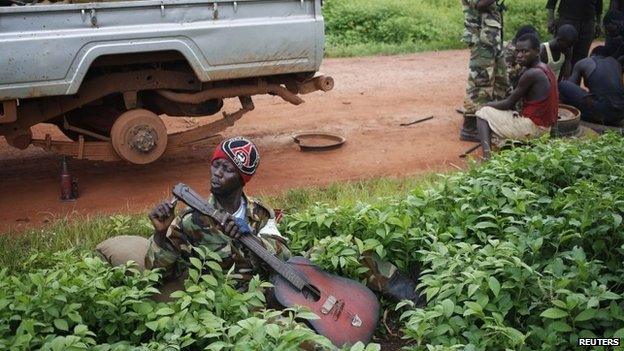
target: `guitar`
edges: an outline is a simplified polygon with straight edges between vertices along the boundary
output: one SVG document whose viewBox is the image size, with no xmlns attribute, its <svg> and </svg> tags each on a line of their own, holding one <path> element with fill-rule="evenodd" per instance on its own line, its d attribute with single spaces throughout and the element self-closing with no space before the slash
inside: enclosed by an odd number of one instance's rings
<svg viewBox="0 0 624 351">
<path fill-rule="evenodd" d="M 293 257 L 285 263 L 263 247 L 252 233 L 250 228 L 246 221 L 236 218 L 237 224 L 241 232 L 240 242 L 253 252 L 276 272 L 271 279 L 273 285 L 275 298 L 283 307 L 290 307 L 296 305 L 305 306 L 321 318 L 313 320 L 308 320 L 308 324 L 320 334 L 331 340 L 334 345 L 339 346 L 347 344 L 354 344 L 359 341 L 366 343 L 370 340 L 379 320 L 379 301 L 372 291 L 358 282 L 324 272 L 307 259 L 303 257 Z M 187 185 L 180 183 L 174 187 L 172 192 L 175 198 L 185 203 L 190 207 L 220 223 L 224 223 L 229 215 L 211 205 L 197 193 Z"/>
</svg>

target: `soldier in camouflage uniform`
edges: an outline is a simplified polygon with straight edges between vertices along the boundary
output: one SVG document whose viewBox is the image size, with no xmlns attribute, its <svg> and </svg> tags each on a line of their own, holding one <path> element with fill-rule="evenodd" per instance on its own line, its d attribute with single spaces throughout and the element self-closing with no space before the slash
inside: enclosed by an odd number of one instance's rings
<svg viewBox="0 0 624 351">
<path fill-rule="evenodd" d="M 244 246 L 233 240 L 241 235 L 235 221 L 235 217 L 245 219 L 260 242 L 266 249 L 285 261 L 290 257 L 286 242 L 277 229 L 274 212 L 257 200 L 246 196 L 243 191 L 243 187 L 255 173 L 259 160 L 259 154 L 256 147 L 251 141 L 240 137 L 226 140 L 217 147 L 213 155 L 211 167 L 211 195 L 209 200 L 212 205 L 229 213 L 231 217 L 224 223 L 216 223 L 210 218 L 192 210 L 187 210 L 174 219 L 174 206 L 167 202 L 158 205 L 149 215 L 155 228 L 155 233 L 150 239 L 145 261 L 146 268 L 165 268 L 165 280 L 181 280 L 186 270 L 186 262 L 193 254 L 192 246 L 204 246 L 219 254 L 223 260 L 222 267 L 228 269 L 234 265 L 235 275 L 241 287 L 256 274 L 266 279 L 271 272 L 270 267 Z M 400 272 L 391 263 L 380 260 L 376 254 L 367 252 L 364 258 L 364 265 L 369 268 L 368 287 L 396 300 L 409 299 L 422 306 L 424 301 L 415 290 L 415 281 Z"/>
<path fill-rule="evenodd" d="M 506 68 L 506 64 L 502 52 L 502 14 L 495 0 L 461 0 L 465 19 L 465 30 L 462 40 L 467 43 L 470 49 L 469 75 L 464 104 L 464 120 L 460 136 L 460 140 L 479 142 L 476 124 L 475 112 L 485 104 L 491 101 L 504 99 L 510 88 Z"/>
</svg>

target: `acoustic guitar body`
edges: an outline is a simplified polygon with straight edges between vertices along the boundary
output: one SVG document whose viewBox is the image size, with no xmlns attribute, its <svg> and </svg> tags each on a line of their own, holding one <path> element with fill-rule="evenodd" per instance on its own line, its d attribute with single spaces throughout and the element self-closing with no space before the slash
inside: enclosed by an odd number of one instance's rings
<svg viewBox="0 0 624 351">
<path fill-rule="evenodd" d="M 298 290 L 284 278 L 276 273 L 271 280 L 275 288 L 275 299 L 282 305 L 286 307 L 298 305 L 307 307 L 313 312 L 321 318 L 307 321 L 317 332 L 331 340 L 334 345 L 340 347 L 346 344 L 352 345 L 359 341 L 366 343 L 370 341 L 378 322 L 380 305 L 374 293 L 366 287 L 358 282 L 324 272 L 304 257 L 293 257 L 286 263 L 319 292 L 320 298 L 316 299 L 312 294 L 305 294 Z"/>
</svg>

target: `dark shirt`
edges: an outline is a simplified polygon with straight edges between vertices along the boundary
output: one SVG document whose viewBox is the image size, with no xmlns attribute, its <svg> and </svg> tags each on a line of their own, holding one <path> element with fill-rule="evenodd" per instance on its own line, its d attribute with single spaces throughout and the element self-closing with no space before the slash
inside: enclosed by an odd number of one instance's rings
<svg viewBox="0 0 624 351">
<path fill-rule="evenodd" d="M 602 58 L 596 57 L 592 57 L 596 65 L 594 70 L 585 81 L 590 93 L 608 102 L 613 107 L 619 109 L 624 109 L 624 85 L 621 78 L 622 75 L 619 62 L 613 57 Z"/>
<path fill-rule="evenodd" d="M 548 0 L 546 8 L 554 10 L 559 2 L 558 12 L 559 16 L 567 19 L 587 21 L 588 20 L 594 20 L 600 17 L 602 14 L 603 0 Z"/>
<path fill-rule="evenodd" d="M 611 10 L 624 11 L 624 1 L 620 0 L 611 0 L 610 8 Z"/>
</svg>

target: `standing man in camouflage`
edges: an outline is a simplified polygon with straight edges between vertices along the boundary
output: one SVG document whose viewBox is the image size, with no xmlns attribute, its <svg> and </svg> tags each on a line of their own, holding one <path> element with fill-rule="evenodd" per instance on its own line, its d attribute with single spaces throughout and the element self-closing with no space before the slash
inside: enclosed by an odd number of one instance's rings
<svg viewBox="0 0 624 351">
<path fill-rule="evenodd" d="M 220 255 L 223 268 L 235 267 L 234 278 L 238 279 L 239 287 L 243 287 L 256 273 L 266 280 L 271 272 L 270 267 L 244 246 L 236 240 L 241 234 L 236 222 L 236 218 L 246 220 L 261 245 L 285 262 L 290 256 L 285 239 L 280 233 L 276 224 L 274 212 L 257 200 L 245 195 L 243 188 L 256 172 L 260 157 L 257 147 L 246 138 L 238 137 L 223 141 L 214 151 L 211 163 L 211 195 L 208 200 L 215 208 L 226 211 L 231 216 L 223 223 L 216 223 L 210 218 L 192 210 L 186 210 L 176 217 L 173 204 L 167 202 L 161 203 L 150 212 L 149 216 L 155 229 L 154 235 L 150 239 L 145 261 L 146 268 L 161 268 L 165 270 L 164 278 L 170 282 L 183 280 L 189 257 L 194 256 L 193 246 L 203 246 Z M 362 262 L 369 269 L 368 280 L 368 287 L 394 300 L 410 299 L 421 307 L 425 302 L 415 290 L 416 286 L 414 279 L 400 272 L 393 264 L 380 260 L 378 256 L 371 252 L 365 252 Z"/>
<path fill-rule="evenodd" d="M 461 0 L 465 19 L 465 30 L 462 40 L 469 45 L 470 52 L 469 75 L 464 106 L 464 120 L 460 135 L 460 140 L 479 142 L 475 114 L 478 109 L 490 101 L 501 100 L 505 98 L 510 88 L 506 68 L 506 63 L 503 55 L 502 32 L 503 22 L 502 11 L 496 0 Z"/>
</svg>

